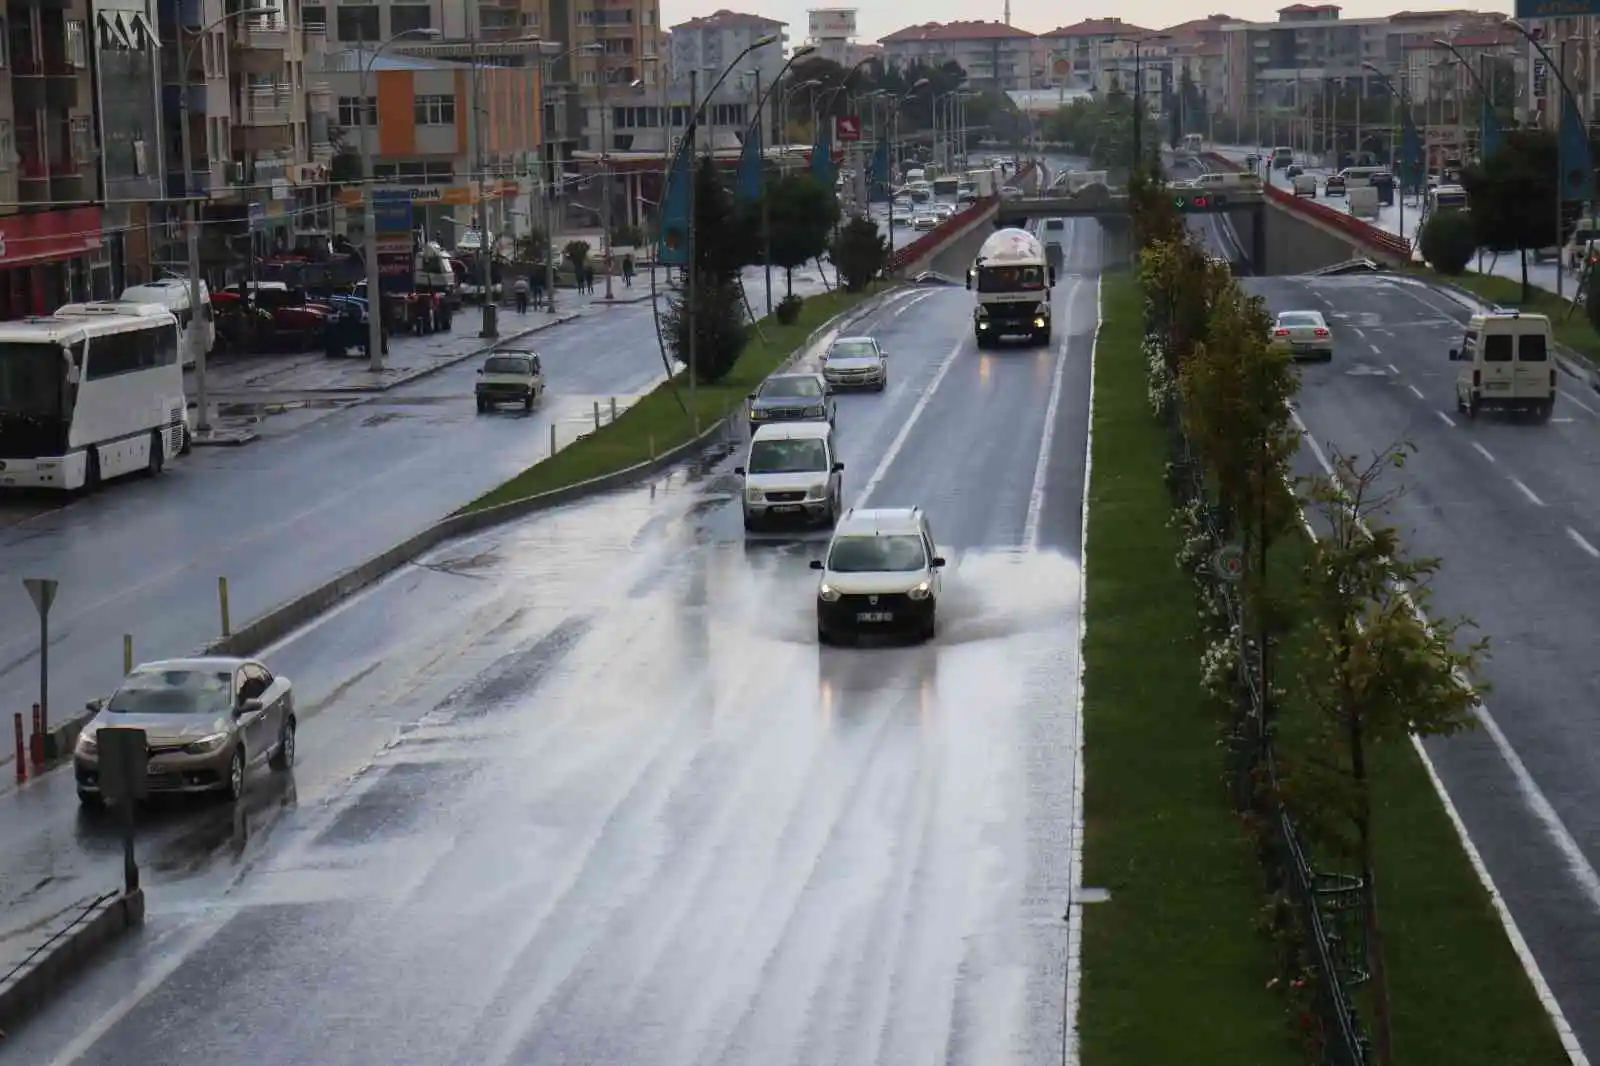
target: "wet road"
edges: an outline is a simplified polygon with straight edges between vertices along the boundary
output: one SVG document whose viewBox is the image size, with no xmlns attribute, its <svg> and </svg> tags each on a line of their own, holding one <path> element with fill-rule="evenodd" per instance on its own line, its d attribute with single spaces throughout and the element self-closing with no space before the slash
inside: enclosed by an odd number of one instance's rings
<svg viewBox="0 0 1600 1066">
<path fill-rule="evenodd" d="M 726 1063 L 1059 1063 L 1076 712 L 1078 549 L 1096 263 L 1078 258 L 1055 291 L 1058 348 L 976 352 L 970 337 L 971 296 L 959 287 L 916 290 L 885 306 L 868 327 L 893 355 L 886 394 L 839 397 L 839 444 L 851 503 L 924 505 L 949 568 L 939 637 L 928 646 L 819 650 L 811 611 L 818 537 L 743 538 L 731 454 L 657 482 L 440 549 L 273 651 L 271 661 L 296 682 L 305 715 L 293 784 L 263 777 L 238 815 L 212 810 L 147 830 L 141 847 L 155 863 L 149 928 L 0 1049 L 2 1062 L 148 1065 L 200 1058 L 309 1065 L 579 1062 Z M 61 834 L 78 850 L 110 848 L 106 826 L 71 814 Z M 1100 241 L 1085 233 L 1074 247 L 1094 256 Z"/>
<path fill-rule="evenodd" d="M 245 447 L 197 449 L 155 481 L 117 482 L 96 495 L 0 529 L 0 703 L 6 717 L 37 699 L 38 622 L 20 581 L 26 577 L 52 577 L 62 582 L 52 614 L 52 717 L 57 721 L 111 690 L 121 676 L 123 634 L 133 634 L 136 659 L 184 654 L 220 633 L 217 578 L 228 577 L 231 619 L 236 626 L 387 549 L 548 454 L 552 421 L 563 446 L 592 424 L 593 403 L 625 402 L 656 385 L 663 373 L 648 302 L 600 310 L 529 338 L 544 357 L 548 398 L 530 417 L 509 411 L 479 417 L 471 400 L 477 362 L 470 360 L 350 406 L 304 408 L 263 422 L 265 439 Z"/>
<path fill-rule="evenodd" d="M 1544 425 L 1484 414 L 1472 422 L 1456 412 L 1449 349 L 1459 346 L 1468 311 L 1443 293 L 1409 281 L 1354 277 L 1252 279 L 1248 288 L 1266 297 L 1270 310 L 1309 309 L 1328 315 L 1339 346 L 1332 364 L 1304 365 L 1299 414 L 1320 448 L 1366 455 L 1407 438 L 1419 449 L 1389 483 L 1405 490 L 1390 515 L 1414 555 L 1441 557 L 1444 567 L 1433 583 L 1438 614 L 1471 616 L 1491 640 L 1489 726 L 1453 740 L 1430 742 L 1428 751 L 1571 1025 L 1592 1056 L 1600 1044 L 1600 882 L 1593 868 L 1600 856 L 1600 681 L 1592 667 L 1594 605 L 1600 601 L 1600 397 L 1563 373 L 1553 421 Z M 1302 448 L 1302 473 L 1322 474 L 1314 452 Z"/>
</svg>

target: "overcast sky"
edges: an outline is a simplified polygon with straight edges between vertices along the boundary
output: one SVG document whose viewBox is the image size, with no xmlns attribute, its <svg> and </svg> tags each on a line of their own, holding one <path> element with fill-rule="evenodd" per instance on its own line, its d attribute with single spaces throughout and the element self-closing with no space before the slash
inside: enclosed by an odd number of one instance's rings
<svg viewBox="0 0 1600 1066">
<path fill-rule="evenodd" d="M 1257 0 L 1203 8 L 1176 0 L 1120 0 L 1103 12 L 1075 10 L 1044 0 L 1011 0 L 1011 23 L 1029 32 L 1042 33 L 1058 26 L 1110 14 L 1139 25 L 1158 28 L 1214 13 L 1223 13 L 1249 21 L 1274 20 L 1276 9 L 1293 0 Z M 976 9 L 993 13 L 980 16 L 997 20 L 1002 14 L 1004 0 L 993 0 L 976 8 L 966 0 L 919 0 L 911 5 L 876 2 L 857 5 L 860 41 L 872 41 L 914 22 L 974 19 Z M 742 0 L 663 0 L 663 21 L 669 26 L 725 8 L 787 21 L 794 44 L 806 38 L 807 10 L 818 7 L 853 7 L 843 0 Z M 1342 6 L 1343 17 L 1362 18 L 1380 17 L 1401 9 L 1393 0 L 1351 0 Z M 1452 9 L 1477 6 L 1506 9 L 1508 5 L 1437 2 L 1425 2 L 1403 5 L 1408 10 Z M 907 11 L 915 13 L 913 20 L 906 17 Z"/>
</svg>

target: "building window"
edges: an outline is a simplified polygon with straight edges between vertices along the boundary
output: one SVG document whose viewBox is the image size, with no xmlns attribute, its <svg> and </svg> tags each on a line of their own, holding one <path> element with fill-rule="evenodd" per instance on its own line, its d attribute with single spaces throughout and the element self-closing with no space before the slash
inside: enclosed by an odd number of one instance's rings
<svg viewBox="0 0 1600 1066">
<path fill-rule="evenodd" d="M 396 164 L 382 163 L 372 165 L 371 172 L 373 180 L 381 182 L 393 182 L 397 176 L 397 169 Z"/>
<path fill-rule="evenodd" d="M 327 14 L 326 7 L 321 5 L 303 5 L 301 11 L 301 23 L 304 31 L 322 33 L 326 31 Z"/>
<path fill-rule="evenodd" d="M 717 126 L 746 126 L 746 104 L 716 104 L 711 109 L 711 124 Z"/>
<path fill-rule="evenodd" d="M 597 84 L 597 76 L 595 70 L 585 70 L 580 73 L 579 82 L 581 86 L 593 86 Z"/>
<path fill-rule="evenodd" d="M 96 159 L 95 146 L 90 116 L 82 115 L 71 118 L 70 131 L 72 160 L 79 165 Z"/>
<path fill-rule="evenodd" d="M 354 128 L 365 126 L 377 126 L 377 106 L 376 97 L 365 97 L 364 107 L 361 97 L 341 96 L 338 100 L 338 123 L 341 127 Z"/>
<path fill-rule="evenodd" d="M 341 42 L 376 42 L 381 40 L 380 20 L 380 11 L 376 6 L 362 7 L 339 6 L 336 11 L 336 39 Z"/>
<path fill-rule="evenodd" d="M 414 31 L 431 29 L 431 8 L 427 6 L 405 5 L 398 4 L 390 8 L 391 35 Z"/>
<path fill-rule="evenodd" d="M 9 120 L 0 120 L 0 173 L 11 169 L 15 153 L 15 146 L 12 125 Z"/>
<path fill-rule="evenodd" d="M 530 29 L 535 29 L 539 27 L 540 23 L 539 13 L 535 12 L 524 12 L 522 15 L 522 27 Z"/>
<path fill-rule="evenodd" d="M 68 20 L 65 25 L 66 56 L 69 62 L 74 68 L 83 69 L 88 67 L 88 55 L 87 38 L 84 21 Z"/>
<path fill-rule="evenodd" d="M 454 125 L 456 116 L 454 96 L 450 95 L 422 95 L 414 98 L 414 120 L 416 125 Z"/>
</svg>

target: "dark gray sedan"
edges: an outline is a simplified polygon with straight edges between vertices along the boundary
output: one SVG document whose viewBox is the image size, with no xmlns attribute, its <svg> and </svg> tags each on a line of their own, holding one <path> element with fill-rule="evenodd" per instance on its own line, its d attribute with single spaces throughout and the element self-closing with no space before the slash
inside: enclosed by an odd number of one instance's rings
<svg viewBox="0 0 1600 1066">
<path fill-rule="evenodd" d="M 749 427 L 752 436 L 760 426 L 776 422 L 795 421 L 825 421 L 832 425 L 835 419 L 835 404 L 829 387 L 819 373 L 795 373 L 778 375 L 767 378 L 757 390 L 749 395 L 748 414 Z"/>
</svg>

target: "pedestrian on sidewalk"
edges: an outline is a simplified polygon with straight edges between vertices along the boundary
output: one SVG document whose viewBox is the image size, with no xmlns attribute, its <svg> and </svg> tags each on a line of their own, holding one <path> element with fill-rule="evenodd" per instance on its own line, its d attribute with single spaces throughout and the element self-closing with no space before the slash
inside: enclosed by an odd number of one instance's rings
<svg viewBox="0 0 1600 1066">
<path fill-rule="evenodd" d="M 631 288 L 635 269 L 635 264 L 631 253 L 625 253 L 622 260 L 621 267 L 623 278 L 625 283 L 625 287 Z"/>
<path fill-rule="evenodd" d="M 535 267 L 530 271 L 533 306 L 537 309 L 543 303 L 544 289 L 544 267 Z"/>
<path fill-rule="evenodd" d="M 517 311 L 519 315 L 525 315 L 528 309 L 530 288 L 529 282 L 526 276 L 519 275 L 514 282 L 513 289 Z"/>
</svg>

